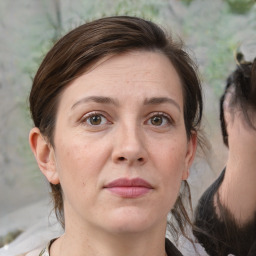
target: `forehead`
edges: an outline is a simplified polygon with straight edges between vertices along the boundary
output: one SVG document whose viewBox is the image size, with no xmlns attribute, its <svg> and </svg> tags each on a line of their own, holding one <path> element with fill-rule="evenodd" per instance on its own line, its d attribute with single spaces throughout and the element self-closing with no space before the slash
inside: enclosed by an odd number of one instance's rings
<svg viewBox="0 0 256 256">
<path fill-rule="evenodd" d="M 136 50 L 114 55 L 108 56 L 101 59 L 95 64 L 88 69 L 88 71 L 81 75 L 87 75 L 87 78 L 101 72 L 105 75 L 110 76 L 114 79 L 115 78 L 115 74 L 119 76 L 126 74 L 130 80 L 134 80 L 138 77 L 143 73 L 149 78 L 156 78 L 164 80 L 170 73 L 174 79 L 180 80 L 179 76 L 170 60 L 161 52 L 157 50 L 155 51 L 139 50 Z"/>
<path fill-rule="evenodd" d="M 168 95 L 177 99 L 183 101 L 182 84 L 178 74 L 170 61 L 166 56 L 159 52 L 151 51 L 134 51 L 107 57 L 99 61 L 88 70 L 68 85 L 63 94 L 62 97 L 69 98 L 70 100 L 75 97 L 84 96 L 83 94 L 96 95 L 120 97 L 131 96 L 141 97 L 166 96 Z"/>
</svg>

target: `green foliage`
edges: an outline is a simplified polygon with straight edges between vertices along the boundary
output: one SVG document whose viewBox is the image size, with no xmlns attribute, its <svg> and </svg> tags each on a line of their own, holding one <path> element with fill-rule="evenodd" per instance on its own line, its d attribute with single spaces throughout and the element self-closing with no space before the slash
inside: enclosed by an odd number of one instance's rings
<svg viewBox="0 0 256 256">
<path fill-rule="evenodd" d="M 252 7 L 255 3 L 256 1 L 254 0 L 225 0 L 223 1 L 227 2 L 232 12 L 236 13 L 241 14 L 247 13 Z"/>
<path fill-rule="evenodd" d="M 186 5 L 190 5 L 193 0 L 179 0 Z"/>
<path fill-rule="evenodd" d="M 156 5 L 157 4 L 150 3 L 150 1 L 141 1 L 143 2 L 135 1 L 130 1 L 122 0 L 124 1 L 120 1 L 115 7 L 115 10 L 117 15 L 127 15 L 138 16 L 148 18 L 152 18 L 157 16 L 159 12 L 159 10 Z M 133 2 L 133 4 L 130 3 Z"/>
<path fill-rule="evenodd" d="M 228 75 L 233 70 L 234 66 L 234 60 L 233 53 L 237 47 L 237 45 L 231 40 L 218 38 L 216 41 L 216 47 L 209 50 L 208 54 L 209 60 L 208 64 L 205 68 L 204 76 L 207 83 L 211 85 L 216 96 L 218 97 L 222 94 L 224 85 L 226 85 L 224 83 Z"/>
<path fill-rule="evenodd" d="M 85 17 L 91 19 L 99 18 L 101 17 L 115 15 L 126 15 L 143 17 L 147 19 L 154 19 L 158 18 L 160 8 L 168 2 L 165 0 L 160 0 L 156 1 L 150 0 L 118 0 L 112 1 L 106 0 L 108 1 L 99 1 L 95 0 L 94 4 L 90 4 L 90 13 L 86 12 L 80 14 L 81 17 Z M 82 4 L 86 6 L 85 10 L 88 10 L 88 1 L 84 0 Z"/>
<path fill-rule="evenodd" d="M 204 63 L 200 68 L 204 82 L 212 87 L 215 94 L 218 98 L 222 93 L 226 78 L 234 68 L 235 64 L 233 54 L 238 46 L 238 42 L 234 38 L 235 34 L 236 36 L 237 28 L 234 24 L 235 19 L 226 6 L 221 5 L 219 6 L 210 6 L 207 8 L 206 4 L 210 5 L 208 1 L 206 2 L 201 1 L 202 8 L 205 12 L 190 13 L 185 17 L 183 24 L 184 36 L 190 40 L 193 39 L 193 47 L 196 52 L 199 49 L 195 56 L 202 54 L 202 56 Z M 200 49 L 203 49 L 204 54 L 200 53 Z"/>
<path fill-rule="evenodd" d="M 24 231 L 19 230 L 15 230 L 15 231 L 8 232 L 5 236 L 1 236 L 0 239 L 0 248 L 7 244 L 9 244 L 11 242 L 23 232 Z"/>
</svg>

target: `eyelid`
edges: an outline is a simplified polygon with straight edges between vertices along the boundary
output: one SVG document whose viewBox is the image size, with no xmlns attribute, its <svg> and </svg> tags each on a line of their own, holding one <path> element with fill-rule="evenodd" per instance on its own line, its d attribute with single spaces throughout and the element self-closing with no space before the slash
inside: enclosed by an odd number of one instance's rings
<svg viewBox="0 0 256 256">
<path fill-rule="evenodd" d="M 107 113 L 106 113 L 102 111 L 97 111 L 98 110 L 94 111 L 91 111 L 85 114 L 81 117 L 79 121 L 85 125 L 93 127 L 94 125 L 90 125 L 86 122 L 90 117 L 95 116 L 100 116 L 106 119 L 107 122 L 103 124 L 99 125 L 95 125 L 95 128 L 97 126 L 102 126 L 107 124 L 111 124 L 110 118 Z"/>
<path fill-rule="evenodd" d="M 146 122 L 148 122 L 149 119 L 155 116 L 161 116 L 167 119 L 169 124 L 174 124 L 174 121 L 172 117 L 168 114 L 164 112 L 158 111 L 150 113 L 148 118 L 147 118 Z"/>
</svg>

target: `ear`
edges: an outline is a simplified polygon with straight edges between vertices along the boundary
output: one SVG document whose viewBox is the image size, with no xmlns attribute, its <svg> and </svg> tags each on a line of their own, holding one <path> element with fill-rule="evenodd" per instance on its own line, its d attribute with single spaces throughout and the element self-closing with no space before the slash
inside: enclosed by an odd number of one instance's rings
<svg viewBox="0 0 256 256">
<path fill-rule="evenodd" d="M 189 168 L 190 168 L 192 164 L 196 153 L 197 145 L 197 134 L 196 132 L 192 132 L 189 140 L 187 146 L 187 151 L 185 159 L 185 164 L 183 173 L 182 178 L 182 180 L 186 180 L 188 178 L 189 174 Z"/>
<path fill-rule="evenodd" d="M 34 127 L 30 132 L 29 137 L 29 141 L 31 149 L 35 157 L 39 167 L 41 171 L 45 176 L 50 183 L 54 184 L 58 184 L 59 180 L 58 173 L 56 169 L 56 163 L 55 159 L 54 150 L 50 143 L 46 141 L 46 140 L 37 127 Z"/>
</svg>

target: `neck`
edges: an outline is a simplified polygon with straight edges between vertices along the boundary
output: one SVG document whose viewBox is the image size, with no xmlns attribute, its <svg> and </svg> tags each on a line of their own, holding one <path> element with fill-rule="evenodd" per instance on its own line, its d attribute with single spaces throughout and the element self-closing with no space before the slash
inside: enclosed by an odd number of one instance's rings
<svg viewBox="0 0 256 256">
<path fill-rule="evenodd" d="M 232 140 L 230 142 L 229 152 L 228 155 L 227 168 L 231 168 L 235 171 L 240 171 L 243 167 L 243 173 L 242 171 L 243 176 L 247 173 L 249 173 L 254 172 L 256 175 L 256 133 L 252 133 L 249 137 L 248 133 L 247 136 L 238 136 Z"/>
<path fill-rule="evenodd" d="M 74 256 L 94 256 L 98 255 L 111 256 L 118 256 L 122 255 L 131 256 L 165 256 L 165 233 L 166 223 L 156 229 L 148 230 L 143 232 L 131 233 L 111 233 L 105 232 L 94 227 L 95 228 L 86 227 L 82 229 L 78 226 L 75 225 L 76 229 L 72 228 L 72 229 L 67 226 L 65 234 L 54 243 L 51 249 L 51 254 L 59 256 L 73 255 Z"/>
<path fill-rule="evenodd" d="M 256 210 L 256 188 L 255 184 L 256 176 L 256 151 L 255 136 L 251 137 L 247 137 L 239 138 L 237 137 L 230 141 L 230 145 L 228 159 L 226 167 L 226 171 L 224 180 L 220 188 L 220 197 L 221 201 L 231 212 L 234 216 L 238 223 L 242 226 L 250 221 L 254 218 Z"/>
</svg>

